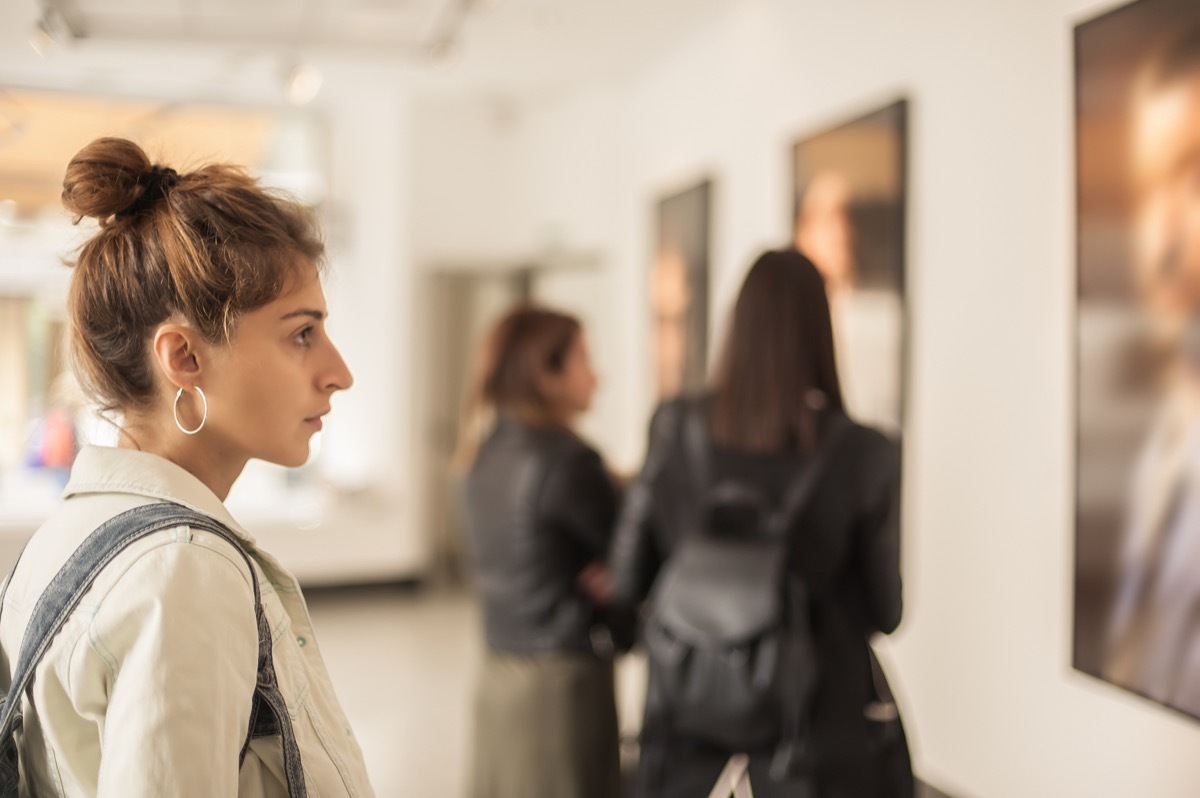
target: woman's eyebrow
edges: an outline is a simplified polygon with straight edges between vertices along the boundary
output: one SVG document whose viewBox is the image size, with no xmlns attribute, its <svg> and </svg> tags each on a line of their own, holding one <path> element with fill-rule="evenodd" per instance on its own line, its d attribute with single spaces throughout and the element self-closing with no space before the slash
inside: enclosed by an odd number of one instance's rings
<svg viewBox="0 0 1200 798">
<path fill-rule="evenodd" d="M 312 309 L 298 309 L 288 313 L 281 317 L 281 320 L 286 320 L 300 316 L 308 316 L 317 321 L 322 321 L 329 315 L 324 311 Z"/>
</svg>

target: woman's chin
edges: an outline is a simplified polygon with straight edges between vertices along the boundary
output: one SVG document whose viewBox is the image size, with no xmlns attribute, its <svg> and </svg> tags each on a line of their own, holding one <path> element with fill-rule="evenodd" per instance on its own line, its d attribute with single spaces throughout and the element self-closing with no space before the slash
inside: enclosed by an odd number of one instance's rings
<svg viewBox="0 0 1200 798">
<path fill-rule="evenodd" d="M 309 449 L 307 441 L 302 447 L 294 451 L 288 451 L 272 453 L 270 456 L 264 456 L 259 458 L 267 462 L 287 468 L 298 468 L 305 465 L 309 459 Z"/>
</svg>

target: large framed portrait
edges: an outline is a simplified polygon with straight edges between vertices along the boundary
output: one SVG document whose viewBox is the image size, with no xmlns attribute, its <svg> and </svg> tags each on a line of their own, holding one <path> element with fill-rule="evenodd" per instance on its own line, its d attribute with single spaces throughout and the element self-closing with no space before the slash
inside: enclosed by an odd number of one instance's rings
<svg viewBox="0 0 1200 798">
<path fill-rule="evenodd" d="M 906 348 L 905 279 L 906 152 L 908 103 L 900 100 L 795 142 L 792 151 L 792 195 L 791 232 L 794 245 L 811 259 L 824 275 L 831 306 L 839 374 L 848 411 L 857 419 L 898 435 L 904 414 Z"/>
<path fill-rule="evenodd" d="M 656 241 L 649 279 L 650 306 L 653 319 L 653 350 L 656 398 L 663 400 L 687 393 L 692 394 L 704 389 L 707 372 L 709 320 L 708 315 L 710 274 L 712 181 L 706 179 L 686 189 L 662 198 L 656 205 Z"/>
<path fill-rule="evenodd" d="M 1079 25 L 1075 32 L 1077 183 L 1076 433 L 1077 443 L 1074 665 L 1079 669 L 1194 717 L 1200 717 L 1200 6 L 1192 0 L 1141 0 Z"/>
</svg>

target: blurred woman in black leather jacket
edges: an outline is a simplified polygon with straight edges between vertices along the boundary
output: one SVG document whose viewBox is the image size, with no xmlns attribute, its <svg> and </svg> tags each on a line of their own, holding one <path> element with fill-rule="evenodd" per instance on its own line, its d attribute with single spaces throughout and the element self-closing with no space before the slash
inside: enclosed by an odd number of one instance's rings
<svg viewBox="0 0 1200 798">
<path fill-rule="evenodd" d="M 600 611 L 583 589 L 604 567 L 618 506 L 619 496 L 598 454 L 570 430 L 575 419 L 588 409 L 596 384 L 580 323 L 574 318 L 545 309 L 521 307 L 504 317 L 492 330 L 481 357 L 469 411 L 483 444 L 466 454 L 471 464 L 463 489 L 469 547 L 477 589 L 481 595 L 487 646 L 476 701 L 472 797 L 477 798 L 612 798 L 619 793 L 618 738 L 611 655 L 599 630 Z"/>
<path fill-rule="evenodd" d="M 776 502 L 836 425 L 841 427 L 836 446 L 827 453 L 815 495 L 792 526 L 790 563 L 808 588 L 818 679 L 809 727 L 818 766 L 814 774 L 781 783 L 768 776 L 770 751 L 750 752 L 750 776 L 756 798 L 879 798 L 912 795 L 912 777 L 904 734 L 867 640 L 872 633 L 894 631 L 900 620 L 902 607 L 898 541 L 899 458 L 897 445 L 871 429 L 846 422 L 835 362 L 829 308 L 822 279 L 814 265 L 796 250 L 766 252 L 752 266 L 741 289 L 709 396 L 664 403 L 653 416 L 646 465 L 629 492 L 619 523 L 611 561 L 613 588 L 619 600 L 636 604 L 646 598 L 663 563 L 670 557 L 692 506 L 700 501 L 681 437 L 685 413 L 700 412 L 708 419 L 711 477 L 751 483 Z M 653 685 L 648 700 L 635 794 L 641 798 L 690 798 L 707 795 L 732 752 L 717 750 L 670 732 L 670 718 L 657 716 Z"/>
</svg>

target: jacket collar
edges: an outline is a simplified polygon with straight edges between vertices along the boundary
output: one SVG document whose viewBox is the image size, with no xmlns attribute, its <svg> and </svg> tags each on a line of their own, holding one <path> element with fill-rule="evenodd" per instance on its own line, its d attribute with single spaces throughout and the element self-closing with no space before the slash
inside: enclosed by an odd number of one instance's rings
<svg viewBox="0 0 1200 798">
<path fill-rule="evenodd" d="M 215 494 L 196 477 L 178 465 L 158 455 L 129 449 L 88 445 L 83 447 L 76 458 L 62 498 L 69 499 L 73 496 L 100 493 L 121 493 L 174 502 L 213 518 L 228 527 L 248 544 L 254 545 L 254 539 L 232 516 Z"/>
</svg>

